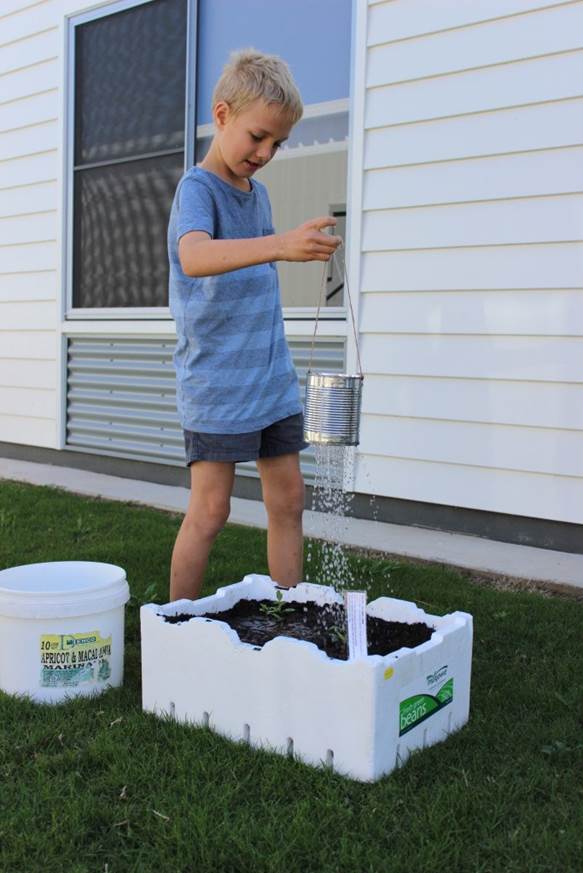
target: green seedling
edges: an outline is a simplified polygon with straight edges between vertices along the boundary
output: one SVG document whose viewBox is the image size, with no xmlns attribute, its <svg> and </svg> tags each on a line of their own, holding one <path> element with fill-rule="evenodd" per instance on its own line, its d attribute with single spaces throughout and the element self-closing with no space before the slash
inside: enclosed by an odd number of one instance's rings
<svg viewBox="0 0 583 873">
<path fill-rule="evenodd" d="M 347 631 L 345 627 L 341 625 L 335 624 L 329 628 L 328 634 L 330 639 L 335 642 L 347 644 Z"/>
<path fill-rule="evenodd" d="M 283 594 L 281 590 L 277 590 L 276 595 L 276 602 L 260 604 L 260 612 L 264 615 L 277 621 L 281 621 L 285 613 L 293 612 L 293 607 L 287 607 L 283 598 Z"/>
</svg>

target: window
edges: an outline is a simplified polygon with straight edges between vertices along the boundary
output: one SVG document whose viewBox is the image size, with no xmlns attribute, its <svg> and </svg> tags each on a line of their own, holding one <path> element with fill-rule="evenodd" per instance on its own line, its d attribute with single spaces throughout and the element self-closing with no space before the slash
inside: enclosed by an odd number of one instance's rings
<svg viewBox="0 0 583 873">
<path fill-rule="evenodd" d="M 200 162 L 208 150 L 212 137 L 211 95 L 216 81 L 233 50 L 251 46 L 261 51 L 281 56 L 289 65 L 304 102 L 304 116 L 292 131 L 288 141 L 270 163 L 255 176 L 268 187 L 276 231 L 281 232 L 294 228 L 308 219 L 331 213 L 332 204 L 346 203 L 349 117 L 350 65 L 352 0 L 281 0 L 274 2 L 262 0 L 199 0 L 199 63 L 197 79 L 197 128 L 196 161 Z M 312 319 L 322 282 L 322 262 L 300 263 L 279 262 L 278 267 L 282 303 L 287 317 Z M 326 301 L 328 307 L 342 307 L 343 299 L 341 291 Z M 338 217 L 337 232 L 344 236 L 344 222 Z"/>
<path fill-rule="evenodd" d="M 351 16 L 353 0 L 297 0 L 293 3 L 270 3 L 258 0 L 119 0 L 110 6 L 79 15 L 71 22 L 74 83 L 74 125 L 71 134 L 71 190 L 69 198 L 69 313 L 70 317 L 121 316 L 139 310 L 165 308 L 168 304 L 167 224 L 176 185 L 187 167 L 202 160 L 213 135 L 210 101 L 215 83 L 232 50 L 251 45 L 287 60 L 304 100 L 305 114 L 278 155 L 257 177 L 269 188 L 276 230 L 283 233 L 310 218 L 330 213 L 331 205 L 346 203 Z M 313 318 L 322 279 L 321 262 L 278 265 L 283 307 L 295 310 L 291 317 Z M 343 306 L 342 292 L 338 289 L 325 303 L 332 308 Z M 332 275 L 326 285 L 340 285 Z M 340 219 L 336 231 L 344 235 Z"/>
<path fill-rule="evenodd" d="M 75 54 L 72 249 L 72 304 L 74 309 L 121 307 L 167 307 L 168 268 L 166 242 L 167 224 L 174 191 L 185 167 L 185 104 L 187 73 L 188 0 L 151 0 L 87 21 L 74 24 L 74 50 Z"/>
</svg>

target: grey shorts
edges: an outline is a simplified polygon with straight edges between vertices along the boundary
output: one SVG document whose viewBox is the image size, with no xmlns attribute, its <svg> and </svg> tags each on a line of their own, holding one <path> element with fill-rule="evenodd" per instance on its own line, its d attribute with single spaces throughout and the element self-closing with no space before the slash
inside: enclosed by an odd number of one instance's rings
<svg viewBox="0 0 583 873">
<path fill-rule="evenodd" d="M 261 430 L 238 434 L 219 434 L 195 432 L 184 430 L 186 465 L 199 460 L 233 462 L 248 461 L 298 452 L 310 445 L 303 439 L 303 414 L 299 413 L 276 422 Z"/>
</svg>

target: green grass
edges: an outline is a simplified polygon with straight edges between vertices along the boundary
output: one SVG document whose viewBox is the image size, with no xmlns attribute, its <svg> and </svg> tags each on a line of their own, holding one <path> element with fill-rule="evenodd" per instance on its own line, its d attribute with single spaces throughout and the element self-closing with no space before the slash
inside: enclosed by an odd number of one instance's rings
<svg viewBox="0 0 583 873">
<path fill-rule="evenodd" d="M 125 567 L 133 594 L 126 615 L 125 685 L 97 698 L 48 707 L 0 694 L 0 873 L 179 873 L 292 873 L 432 873 L 439 870 L 455 873 L 567 873 L 583 870 L 582 726 L 583 606 L 579 601 L 518 591 L 496 591 L 442 567 L 351 556 L 356 578 L 370 585 L 370 598 L 386 593 L 423 603 L 429 612 L 469 611 L 476 621 L 470 724 L 443 743 L 412 756 L 405 767 L 375 784 L 360 784 L 294 761 L 230 743 L 207 730 L 190 728 L 140 712 L 139 607 L 149 587 L 165 602 L 170 554 L 181 519 L 166 513 L 131 505 L 77 497 L 57 490 L 4 482 L 0 484 L 0 568 L 34 561 L 79 559 L 112 562 Z M 212 553 L 204 592 L 253 572 L 267 573 L 264 531 L 229 526 L 218 538 Z"/>
</svg>

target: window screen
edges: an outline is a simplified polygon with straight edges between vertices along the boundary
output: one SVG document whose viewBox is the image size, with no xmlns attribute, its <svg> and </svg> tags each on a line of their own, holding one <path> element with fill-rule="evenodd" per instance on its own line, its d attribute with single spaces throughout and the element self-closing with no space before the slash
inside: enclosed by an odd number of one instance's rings
<svg viewBox="0 0 583 873">
<path fill-rule="evenodd" d="M 187 0 L 156 0 L 77 26 L 75 41 L 75 109 L 73 255 L 73 306 L 79 308 L 166 306 L 168 273 L 166 238 L 168 219 L 175 188 L 184 168 Z"/>
<path fill-rule="evenodd" d="M 75 306 L 94 307 L 151 307 L 167 305 L 167 289 L 168 271 L 166 239 L 169 209 L 177 183 L 183 171 L 183 155 L 179 154 L 89 169 L 78 175 L 75 191 L 75 235 L 74 286 L 79 299 Z"/>
</svg>

